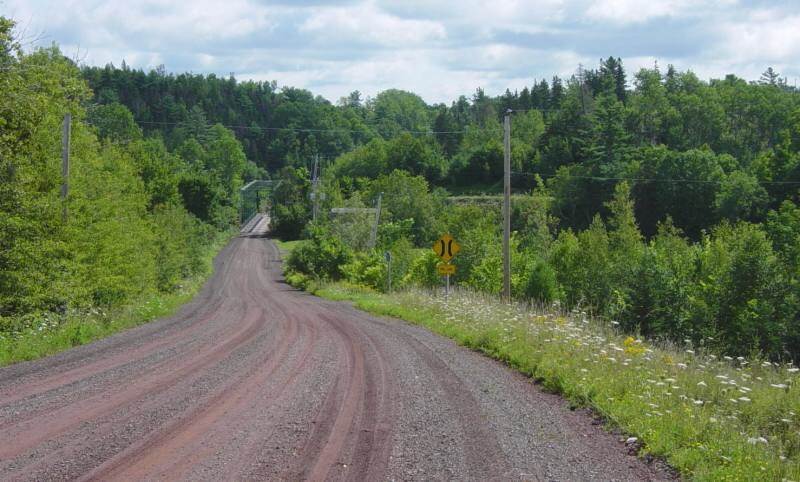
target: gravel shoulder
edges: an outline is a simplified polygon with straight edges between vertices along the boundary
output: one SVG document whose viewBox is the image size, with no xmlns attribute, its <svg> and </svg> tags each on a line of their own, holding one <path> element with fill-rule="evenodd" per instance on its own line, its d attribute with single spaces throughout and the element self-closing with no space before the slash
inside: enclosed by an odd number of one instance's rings
<svg viewBox="0 0 800 482">
<path fill-rule="evenodd" d="M 289 287 L 281 279 L 279 250 L 263 236 L 267 222 L 258 218 L 215 259 L 215 274 L 198 296 L 175 315 L 57 355 L 0 369 L 0 479 L 5 480 L 200 480 L 240 479 L 294 480 L 665 480 L 671 475 L 630 455 L 617 437 L 604 431 L 585 413 L 571 410 L 561 398 L 545 392 L 517 372 L 423 329 L 398 320 L 374 317 L 345 304 L 320 299 Z"/>
</svg>

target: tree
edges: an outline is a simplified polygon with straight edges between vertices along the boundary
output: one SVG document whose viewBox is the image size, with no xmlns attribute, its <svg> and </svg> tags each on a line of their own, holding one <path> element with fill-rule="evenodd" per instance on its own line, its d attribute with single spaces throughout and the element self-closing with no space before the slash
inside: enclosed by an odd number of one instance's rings
<svg viewBox="0 0 800 482">
<path fill-rule="evenodd" d="M 397 89 L 389 89 L 378 94 L 368 107 L 370 111 L 370 116 L 377 129 L 378 133 L 386 139 L 390 139 L 399 135 L 403 132 L 426 132 L 430 130 L 430 119 L 427 105 L 418 95 Z"/>
<path fill-rule="evenodd" d="M 759 83 L 763 85 L 777 86 L 781 84 L 782 80 L 779 74 L 772 67 L 768 67 L 766 71 L 762 73 L 759 79 Z"/>
<path fill-rule="evenodd" d="M 279 171 L 276 177 L 280 182 L 271 195 L 272 214 L 271 221 L 271 230 L 274 235 L 284 240 L 299 239 L 306 225 L 311 218 L 310 201 L 309 197 L 311 185 L 309 171 L 305 168 L 297 168 L 287 167 Z"/>
<path fill-rule="evenodd" d="M 768 201 L 768 196 L 766 191 L 754 176 L 740 170 L 736 170 L 728 175 L 722 183 L 715 200 L 715 207 L 718 216 L 732 221 L 741 220 L 751 221 L 760 219 Z"/>
<path fill-rule="evenodd" d="M 127 143 L 142 138 L 142 132 L 134 120 L 133 115 L 126 107 L 118 103 L 113 103 L 105 105 L 100 105 L 92 106 L 88 112 L 87 121 L 96 128 L 100 138 L 108 139 L 115 142 Z"/>
</svg>

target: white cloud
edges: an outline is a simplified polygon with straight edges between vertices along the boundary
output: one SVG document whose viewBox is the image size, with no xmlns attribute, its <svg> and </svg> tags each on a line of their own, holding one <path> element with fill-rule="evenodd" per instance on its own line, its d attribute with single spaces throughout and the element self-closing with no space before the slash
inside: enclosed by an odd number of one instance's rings
<svg viewBox="0 0 800 482">
<path fill-rule="evenodd" d="M 300 25 L 300 31 L 321 37 L 335 39 L 337 43 L 346 40 L 356 43 L 369 43 L 383 46 L 405 48 L 443 40 L 446 36 L 445 27 L 438 22 L 427 20 L 403 19 L 384 13 L 370 2 L 359 6 L 329 7 L 317 9 Z"/>
<path fill-rule="evenodd" d="M 480 85 L 490 94 L 500 94 L 505 88 L 520 89 L 537 79 L 571 75 L 579 63 L 592 68 L 601 56 L 622 56 L 629 75 L 641 67 L 674 63 L 678 69 L 691 69 L 704 78 L 734 73 L 754 80 L 770 64 L 791 80 L 800 74 L 800 5 L 781 1 L 715 0 L 700 2 L 689 0 L 495 0 L 429 1 L 419 0 L 359 0 L 323 4 L 262 0 L 245 0 L 178 2 L 167 0 L 130 0 L 124 3 L 100 0 L 0 0 L 0 14 L 13 16 L 33 37 L 40 32 L 47 34 L 40 44 L 59 43 L 67 55 L 81 54 L 89 64 L 119 63 L 124 59 L 130 65 L 147 69 L 163 63 L 169 71 L 213 72 L 224 75 L 234 71 L 238 77 L 277 81 L 281 84 L 307 88 L 334 101 L 355 89 L 372 96 L 388 87 L 414 91 L 430 102 L 450 102 L 462 94 L 469 95 Z"/>
<path fill-rule="evenodd" d="M 586 16 L 590 19 L 616 23 L 643 23 L 655 18 L 666 17 L 677 17 L 702 14 L 706 11 L 732 6 L 737 3 L 736 0 L 708 0 L 701 2 L 693 0 L 599 0 L 592 2 L 586 12 Z"/>
</svg>

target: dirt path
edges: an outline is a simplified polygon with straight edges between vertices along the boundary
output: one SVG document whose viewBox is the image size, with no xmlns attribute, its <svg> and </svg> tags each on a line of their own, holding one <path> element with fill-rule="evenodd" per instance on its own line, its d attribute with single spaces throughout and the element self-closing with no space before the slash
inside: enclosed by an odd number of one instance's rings
<svg viewBox="0 0 800 482">
<path fill-rule="evenodd" d="M 452 479 L 463 480 L 657 480 L 668 476 L 626 454 L 623 446 L 579 413 L 570 411 L 558 397 L 543 393 L 528 380 L 498 364 L 417 327 L 398 321 L 372 317 L 343 304 L 322 300 L 295 290 L 281 282 L 279 254 L 274 244 L 261 237 L 267 223 L 257 218 L 248 225 L 246 236 L 235 239 L 215 260 L 215 274 L 195 300 L 173 316 L 52 357 L 0 369 L 0 480 L 84 479 L 89 480 L 215 480 L 224 479 L 313 480 Z"/>
</svg>

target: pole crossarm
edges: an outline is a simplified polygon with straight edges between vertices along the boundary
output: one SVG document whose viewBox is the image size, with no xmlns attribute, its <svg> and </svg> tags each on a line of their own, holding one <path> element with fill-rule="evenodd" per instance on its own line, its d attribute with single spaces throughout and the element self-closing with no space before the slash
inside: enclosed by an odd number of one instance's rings
<svg viewBox="0 0 800 482">
<path fill-rule="evenodd" d="M 332 208 L 330 212 L 333 214 L 360 213 L 377 213 L 377 208 L 348 208 L 341 207 L 337 208 Z"/>
</svg>

